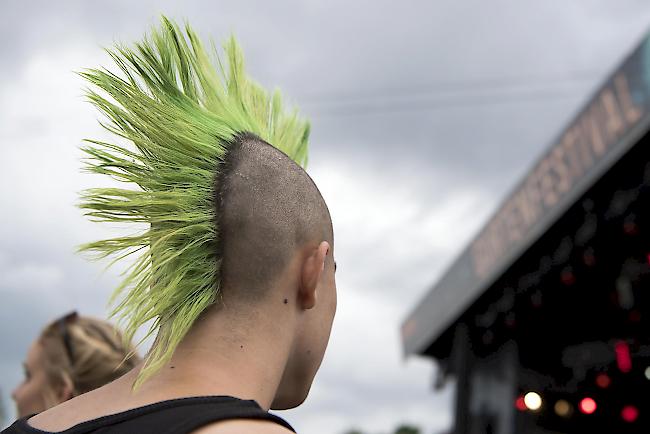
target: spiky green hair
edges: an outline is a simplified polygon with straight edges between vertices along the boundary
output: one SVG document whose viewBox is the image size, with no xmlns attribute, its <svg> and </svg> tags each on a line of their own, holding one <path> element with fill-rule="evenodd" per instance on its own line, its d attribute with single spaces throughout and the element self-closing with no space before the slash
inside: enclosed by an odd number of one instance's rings
<svg viewBox="0 0 650 434">
<path fill-rule="evenodd" d="M 299 118 L 296 111 L 285 111 L 279 91 L 269 93 L 245 74 L 242 51 L 233 36 L 223 46 L 228 65 L 225 69 L 216 50 L 206 51 L 195 32 L 186 24 L 183 32 L 175 22 L 163 17 L 161 25 L 133 47 L 118 46 L 107 51 L 119 69 L 118 74 L 106 69 L 89 69 L 80 74 L 92 84 L 87 91 L 88 99 L 108 118 L 101 125 L 121 138 L 117 144 L 85 139 L 86 168 L 91 172 L 105 175 L 127 184 L 129 188 L 104 188 L 90 189 L 83 192 L 80 206 L 92 220 L 108 222 L 131 222 L 143 228 L 135 234 L 98 241 L 81 246 L 80 250 L 94 252 L 98 258 L 113 257 L 115 262 L 130 256 L 135 259 L 124 274 L 124 279 L 111 298 L 112 314 L 120 319 L 125 329 L 125 339 L 130 341 L 137 329 L 149 321 L 153 321 L 146 336 L 157 335 L 134 387 L 142 383 L 170 359 L 176 347 L 200 314 L 217 299 L 220 284 L 219 231 L 214 200 L 217 174 L 228 152 L 228 143 L 240 133 L 251 132 L 277 147 L 302 166 L 306 165 L 309 122 Z"/>
</svg>

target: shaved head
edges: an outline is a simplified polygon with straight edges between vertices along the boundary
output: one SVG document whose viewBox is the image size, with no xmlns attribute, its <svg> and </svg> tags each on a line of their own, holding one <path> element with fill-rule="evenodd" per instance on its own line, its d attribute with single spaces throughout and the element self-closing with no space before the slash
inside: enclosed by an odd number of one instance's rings
<svg viewBox="0 0 650 434">
<path fill-rule="evenodd" d="M 317 187 L 304 170 L 284 153 L 253 134 L 244 133 L 235 137 L 228 147 L 228 152 L 218 179 L 215 195 L 220 235 L 221 279 L 223 288 L 238 289 L 243 295 L 260 296 L 277 278 L 298 249 L 312 243 L 316 246 L 322 241 L 332 243 L 333 233 L 329 211 Z"/>
</svg>

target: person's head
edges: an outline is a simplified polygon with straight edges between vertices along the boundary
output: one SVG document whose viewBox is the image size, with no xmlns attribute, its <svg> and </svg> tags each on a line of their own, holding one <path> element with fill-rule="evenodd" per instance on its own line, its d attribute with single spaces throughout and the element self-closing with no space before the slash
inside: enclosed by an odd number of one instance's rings
<svg viewBox="0 0 650 434">
<path fill-rule="evenodd" d="M 282 152 L 252 134 L 240 134 L 228 146 L 229 152 L 221 169 L 215 193 L 219 228 L 221 233 L 221 292 L 227 303 L 254 309 L 265 302 L 282 307 L 285 302 L 291 305 L 283 308 L 304 312 L 295 326 L 296 336 L 281 383 L 272 406 L 277 409 L 292 408 L 304 401 L 325 352 L 336 307 L 335 267 L 332 223 L 328 209 L 316 185 L 303 169 Z M 280 321 L 289 319 L 280 317 Z"/>
<path fill-rule="evenodd" d="M 224 46 L 227 62 L 213 61 L 189 26 L 181 28 L 163 17 L 161 28 L 131 49 L 122 45 L 111 53 L 123 75 L 95 69 L 81 74 L 93 85 L 88 98 L 108 117 L 107 128 L 132 144 L 91 141 L 86 149 L 89 170 L 129 184 L 128 188 L 89 189 L 84 195 L 81 206 L 96 220 L 120 223 L 131 222 L 148 225 L 144 233 L 99 241 L 81 247 L 104 256 L 125 257 L 134 254 L 136 260 L 116 294 L 123 297 L 114 313 L 124 318 L 127 339 L 146 322 L 154 320 L 149 332 L 157 336 L 134 385 L 135 389 L 168 362 L 179 344 L 201 315 L 228 295 L 251 303 L 271 295 L 269 288 L 288 285 L 299 290 L 301 307 L 310 314 L 300 316 L 300 327 L 276 401 L 276 406 L 296 406 L 304 399 L 321 360 L 327 342 L 336 304 L 333 270 L 333 236 L 329 213 L 320 193 L 305 171 L 310 125 L 293 110 L 285 110 L 279 92 L 270 93 L 254 82 L 244 71 L 243 54 L 233 37 Z"/>
<path fill-rule="evenodd" d="M 87 317 L 80 317 L 76 313 L 72 313 L 48 325 L 31 345 L 24 362 L 24 380 L 12 393 L 20 417 L 41 412 L 73 397 L 102 386 L 119 377 L 134 367 L 139 360 L 132 347 L 124 348 L 119 331 L 110 324 L 104 321 Z"/>
</svg>

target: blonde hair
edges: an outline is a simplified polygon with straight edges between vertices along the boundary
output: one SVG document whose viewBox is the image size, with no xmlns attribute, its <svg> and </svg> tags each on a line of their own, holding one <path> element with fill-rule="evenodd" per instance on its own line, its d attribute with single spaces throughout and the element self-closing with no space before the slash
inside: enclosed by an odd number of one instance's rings
<svg viewBox="0 0 650 434">
<path fill-rule="evenodd" d="M 102 386 L 118 378 L 130 370 L 141 360 L 131 345 L 125 346 L 121 332 L 108 322 L 93 318 L 78 316 L 74 313 L 56 321 L 45 327 L 39 338 L 43 351 L 43 363 L 51 390 L 45 390 L 43 395 L 47 404 L 57 404 L 54 391 L 67 383 L 71 386 L 73 397 L 82 394 Z"/>
</svg>

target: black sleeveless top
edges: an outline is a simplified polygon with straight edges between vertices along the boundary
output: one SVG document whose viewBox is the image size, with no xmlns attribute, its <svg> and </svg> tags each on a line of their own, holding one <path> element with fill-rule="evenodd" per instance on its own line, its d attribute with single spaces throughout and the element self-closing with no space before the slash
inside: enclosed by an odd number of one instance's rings
<svg viewBox="0 0 650 434">
<path fill-rule="evenodd" d="M 261 409 L 255 401 L 223 396 L 207 396 L 175 399 L 160 402 L 83 422 L 64 431 L 56 432 L 63 434 L 186 434 L 212 423 L 222 421 L 237 419 L 247 419 L 264 420 L 278 424 L 294 432 L 293 428 L 284 420 Z M 29 426 L 27 421 L 32 415 L 20 419 L 4 430 L 0 434 L 40 434 L 51 433 Z"/>
</svg>

